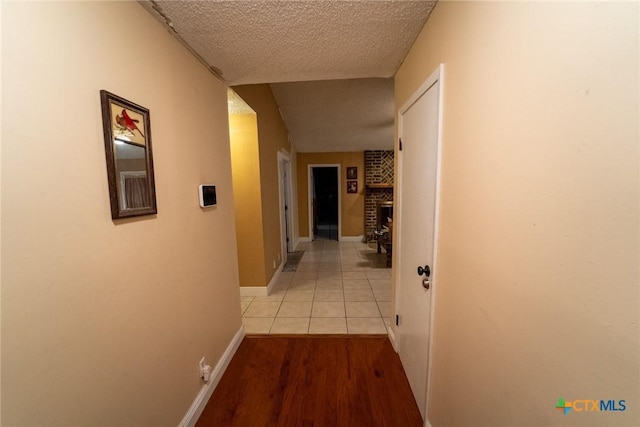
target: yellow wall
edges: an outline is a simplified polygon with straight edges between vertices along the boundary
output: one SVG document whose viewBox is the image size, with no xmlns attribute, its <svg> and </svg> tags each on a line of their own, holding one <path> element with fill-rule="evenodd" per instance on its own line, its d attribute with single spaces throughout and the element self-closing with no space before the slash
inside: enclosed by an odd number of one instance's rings
<svg viewBox="0 0 640 427">
<path fill-rule="evenodd" d="M 364 152 L 335 152 L 333 153 L 297 153 L 296 157 L 298 200 L 298 213 L 299 233 L 300 237 L 309 237 L 308 200 L 308 164 L 341 164 L 340 184 L 341 188 L 341 219 L 342 236 L 349 237 L 364 235 Z M 346 168 L 350 166 L 357 166 L 358 194 L 346 194 Z"/>
<path fill-rule="evenodd" d="M 432 392 L 429 415 L 432 426 L 593 425 L 637 425 L 639 418 L 639 223 L 639 7 L 638 3 L 439 2 L 396 76 L 396 107 L 400 107 L 441 62 L 445 63 L 444 92 L 444 119 L 440 243 L 437 275 Z M 626 413 L 570 413 L 564 417 L 553 408 L 559 399 L 626 399 Z"/>
<path fill-rule="evenodd" d="M 291 148 L 288 138 L 288 133 L 280 114 L 269 85 L 262 84 L 260 85 L 252 85 L 238 86 L 233 88 L 236 92 L 257 114 L 259 149 L 259 176 L 260 180 L 256 185 L 261 185 L 261 191 L 263 242 L 265 280 L 262 284 L 266 286 L 275 273 L 281 262 L 281 243 L 279 193 L 278 165 L 277 154 L 281 149 L 290 154 Z"/>
<path fill-rule="evenodd" d="M 143 8 L 136 2 L 9 2 L 2 5 L 2 151 L 2 425 L 177 426 L 202 387 L 197 361 L 203 356 L 214 366 L 241 325 L 225 86 L 215 78 Z M 99 93 L 103 88 L 150 109 L 158 209 L 158 215 L 111 221 Z M 217 184 L 218 206 L 205 211 L 199 207 L 197 187 L 202 183 Z"/>
<path fill-rule="evenodd" d="M 264 249 L 260 173 L 257 119 L 255 114 L 233 114 L 229 116 L 234 200 L 240 286 L 263 286 L 267 283 L 264 259 Z"/>
</svg>

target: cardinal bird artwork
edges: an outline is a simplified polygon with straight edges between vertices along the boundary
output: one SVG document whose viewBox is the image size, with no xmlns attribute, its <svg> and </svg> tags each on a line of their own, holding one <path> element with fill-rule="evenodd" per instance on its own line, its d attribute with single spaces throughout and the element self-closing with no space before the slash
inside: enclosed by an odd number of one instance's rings
<svg viewBox="0 0 640 427">
<path fill-rule="evenodd" d="M 138 131 L 143 138 L 145 138 L 144 134 L 140 130 L 135 123 L 139 123 L 139 120 L 131 118 L 127 112 L 126 109 L 122 109 L 121 115 L 116 114 L 116 122 L 118 126 L 122 129 L 126 129 L 132 133 L 134 133 L 134 131 Z"/>
</svg>

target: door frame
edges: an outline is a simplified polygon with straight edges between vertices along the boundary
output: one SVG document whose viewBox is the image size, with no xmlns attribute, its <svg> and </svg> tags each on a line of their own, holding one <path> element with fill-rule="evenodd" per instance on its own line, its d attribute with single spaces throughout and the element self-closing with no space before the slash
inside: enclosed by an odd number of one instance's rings
<svg viewBox="0 0 640 427">
<path fill-rule="evenodd" d="M 425 409 L 425 427 L 430 426 L 429 419 L 429 404 L 431 396 L 432 378 L 433 335 L 435 320 L 435 311 L 437 307 L 437 293 L 439 230 L 440 219 L 442 156 L 443 114 L 444 84 L 444 64 L 441 63 L 401 107 L 397 112 L 399 142 L 403 135 L 403 115 L 434 85 L 439 82 L 438 95 L 438 115 L 436 177 L 433 247 L 433 254 L 431 282 L 430 317 L 427 362 L 427 383 Z M 398 172 L 396 176 L 398 183 L 396 195 L 397 202 L 395 207 L 396 211 L 394 217 L 401 219 L 402 203 L 402 155 L 397 142 L 396 153 Z M 397 314 L 398 293 L 403 280 L 399 268 L 394 268 L 395 293 L 394 298 L 394 310 Z M 394 247 L 399 248 L 402 230 L 402 223 L 394 223 Z M 394 253 L 393 265 L 398 267 L 402 255 L 398 249 Z M 401 340 L 400 335 L 396 329 L 392 340 Z M 399 348 L 397 343 L 394 346 L 397 352 Z"/>
<path fill-rule="evenodd" d="M 308 164 L 307 168 L 308 170 L 307 178 L 308 196 L 308 215 L 309 241 L 314 241 L 313 224 L 313 215 L 312 196 L 313 192 L 312 185 L 312 169 L 315 167 L 333 167 L 337 168 L 337 174 L 338 214 L 338 241 L 342 241 L 341 214 L 342 211 L 341 206 L 341 164 L 331 163 L 333 164 Z"/>
<path fill-rule="evenodd" d="M 288 152 L 282 150 L 277 152 L 277 157 L 279 189 L 280 234 L 281 236 L 281 257 L 283 265 L 287 261 L 289 249 L 293 252 L 295 250 L 293 238 L 293 227 L 292 208 L 293 204 L 292 195 L 291 160 Z M 287 228 L 289 231 L 289 246 L 287 243 Z M 288 216 L 285 212 L 285 204 L 288 208 Z"/>
</svg>

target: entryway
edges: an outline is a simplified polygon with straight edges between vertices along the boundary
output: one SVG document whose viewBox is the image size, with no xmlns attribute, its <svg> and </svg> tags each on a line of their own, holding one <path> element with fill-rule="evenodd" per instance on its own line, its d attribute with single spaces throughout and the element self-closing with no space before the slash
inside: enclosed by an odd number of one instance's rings
<svg viewBox="0 0 640 427">
<path fill-rule="evenodd" d="M 338 241 L 340 236 L 339 217 L 340 204 L 339 193 L 339 165 L 309 165 L 309 176 L 310 190 L 309 194 L 311 207 L 310 212 L 310 232 L 313 240 L 320 238 L 331 240 Z"/>
<path fill-rule="evenodd" d="M 441 65 L 399 111 L 398 123 L 401 148 L 398 159 L 399 169 L 398 215 L 399 221 L 395 224 L 397 235 L 396 309 L 399 319 L 397 330 L 398 352 L 422 416 L 426 420 L 427 401 L 428 397 L 429 355 L 432 350 L 431 346 L 434 291 L 436 266 L 438 221 L 441 127 L 440 107 L 442 98 Z"/>
</svg>

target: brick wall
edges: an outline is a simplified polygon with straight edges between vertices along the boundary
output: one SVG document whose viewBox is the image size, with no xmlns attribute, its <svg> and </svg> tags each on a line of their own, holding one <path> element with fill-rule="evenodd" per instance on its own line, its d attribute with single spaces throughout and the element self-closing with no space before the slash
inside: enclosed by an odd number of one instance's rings
<svg viewBox="0 0 640 427">
<path fill-rule="evenodd" d="M 375 151 L 365 151 L 365 186 L 368 184 L 394 184 L 394 151 L 389 151 L 377 150 Z M 373 232 L 376 228 L 377 221 L 376 216 L 377 202 L 382 201 L 393 201 L 393 188 L 389 188 L 379 189 L 366 187 L 365 198 L 365 230 L 367 241 L 374 241 Z"/>
</svg>

